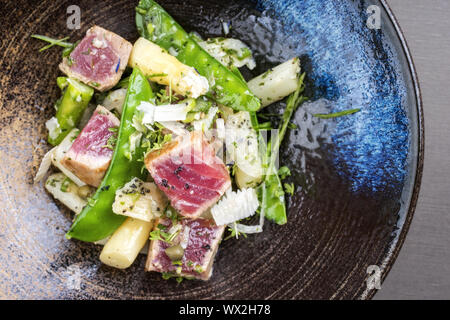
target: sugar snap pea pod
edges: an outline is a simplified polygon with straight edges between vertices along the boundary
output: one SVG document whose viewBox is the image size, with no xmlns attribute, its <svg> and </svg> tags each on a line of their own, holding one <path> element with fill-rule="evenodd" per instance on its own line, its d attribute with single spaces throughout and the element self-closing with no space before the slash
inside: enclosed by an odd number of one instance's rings
<svg viewBox="0 0 450 320">
<path fill-rule="evenodd" d="M 279 177 L 273 166 L 269 166 L 264 183 L 262 186 L 262 192 L 265 194 L 262 196 L 265 216 L 268 219 L 280 225 L 287 223 L 286 207 L 285 203 L 284 190 Z M 268 145 L 270 150 L 270 143 L 269 145 Z"/>
<path fill-rule="evenodd" d="M 57 77 L 57 83 L 63 92 L 62 97 L 57 101 L 56 105 L 57 111 L 55 116 L 57 123 L 53 130 L 50 130 L 48 138 L 48 142 L 53 145 L 58 145 L 66 136 L 70 131 L 78 125 L 85 110 L 95 91 L 90 87 L 83 84 L 75 79 L 64 77 Z"/>
<path fill-rule="evenodd" d="M 262 207 L 263 205 L 266 218 L 273 221 L 278 224 L 285 224 L 287 221 L 285 200 L 284 195 L 284 191 L 277 171 L 275 167 L 276 158 L 282 141 L 285 135 L 288 125 L 293 114 L 296 109 L 305 99 L 301 94 L 304 90 L 304 86 L 303 82 L 305 74 L 302 74 L 298 80 L 298 85 L 296 91 L 289 96 L 286 103 L 286 108 L 283 115 L 282 124 L 279 133 L 268 143 L 268 153 L 267 166 L 268 166 L 262 192 L 264 193 Z"/>
<path fill-rule="evenodd" d="M 126 156 L 130 153 L 129 137 L 136 131 L 132 124 L 132 119 L 138 105 L 143 101 L 148 101 L 155 96 L 148 81 L 139 69 L 134 69 L 130 78 L 124 105 L 115 149 L 111 163 L 107 172 L 101 184 L 95 194 L 88 202 L 88 204 L 78 216 L 66 236 L 68 238 L 75 238 L 84 241 L 91 242 L 103 239 L 110 235 L 122 224 L 126 217 L 114 214 L 112 210 L 116 190 L 122 187 L 134 177 L 144 180 L 146 175 L 141 172 L 142 162 L 137 159 L 142 159 L 145 149 L 141 147 L 136 148 L 133 156 L 131 160 Z"/>
<path fill-rule="evenodd" d="M 248 88 L 247 84 L 235 74 L 224 66 L 200 47 L 194 39 L 160 6 L 154 0 L 141 0 L 136 10 L 136 23 L 139 33 L 147 39 L 154 42 L 170 52 L 174 52 L 178 60 L 185 64 L 195 68 L 200 74 L 208 79 L 210 89 L 207 95 L 214 100 L 224 105 L 239 111 L 257 111 L 260 107 L 260 101 Z"/>
</svg>

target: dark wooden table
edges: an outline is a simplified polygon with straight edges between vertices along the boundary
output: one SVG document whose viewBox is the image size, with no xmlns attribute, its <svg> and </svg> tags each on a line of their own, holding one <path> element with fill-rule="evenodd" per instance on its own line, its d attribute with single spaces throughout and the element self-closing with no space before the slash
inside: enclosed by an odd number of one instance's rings
<svg viewBox="0 0 450 320">
<path fill-rule="evenodd" d="M 414 59 L 422 91 L 425 122 L 425 160 L 422 184 L 418 205 L 408 236 L 396 262 L 379 292 L 375 295 L 375 299 L 450 299 L 450 80 L 450 0 L 387 0 L 398 20 L 405 35 Z"/>
</svg>

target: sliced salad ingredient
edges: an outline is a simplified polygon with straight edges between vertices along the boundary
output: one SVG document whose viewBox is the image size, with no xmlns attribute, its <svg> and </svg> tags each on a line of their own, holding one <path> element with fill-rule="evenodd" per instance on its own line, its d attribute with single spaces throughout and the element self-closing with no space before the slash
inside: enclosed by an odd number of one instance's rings
<svg viewBox="0 0 450 320">
<path fill-rule="evenodd" d="M 113 212 L 117 214 L 122 215 L 149 222 L 156 218 L 160 217 L 163 213 L 167 205 L 167 199 L 154 183 L 149 182 L 145 182 L 137 178 L 134 178 L 120 189 L 116 191 L 115 200 L 112 207 Z"/>
<path fill-rule="evenodd" d="M 136 148 L 135 155 L 131 160 L 126 156 L 129 152 L 129 137 L 137 131 L 132 125 L 135 112 L 138 105 L 143 101 L 148 101 L 154 97 L 154 94 L 147 79 L 138 69 L 134 69 L 130 79 L 127 94 L 125 101 L 116 145 L 111 163 L 107 172 L 102 182 L 94 196 L 77 218 L 68 232 L 66 237 L 91 242 L 101 240 L 112 234 L 125 220 L 124 216 L 114 214 L 111 209 L 115 198 L 115 192 L 126 184 L 133 177 L 144 179 L 146 174 L 142 170 L 142 162 L 139 161 L 143 156 L 145 148 L 141 147 Z"/>
<path fill-rule="evenodd" d="M 87 203 L 86 198 L 81 197 L 78 195 L 78 191 L 79 187 L 75 184 L 68 178 L 62 173 L 56 173 L 51 175 L 50 175 L 46 181 L 45 186 L 47 190 L 54 198 L 58 200 L 71 210 L 77 214 L 79 214 Z"/>
<path fill-rule="evenodd" d="M 62 160 L 62 165 L 87 184 L 97 187 L 99 186 L 110 164 L 117 137 L 117 133 L 120 123 L 119 119 L 105 108 L 99 105 L 89 121 L 74 141 Z"/>
<path fill-rule="evenodd" d="M 102 104 L 107 110 L 112 111 L 116 111 L 120 114 L 122 113 L 124 101 L 126 96 L 127 90 L 126 88 L 120 88 L 109 92 L 103 101 Z"/>
<path fill-rule="evenodd" d="M 226 225 L 249 217 L 255 214 L 260 204 L 257 196 L 256 189 L 251 188 L 235 191 L 237 192 L 229 190 L 211 209 L 211 213 L 217 225 Z"/>
<path fill-rule="evenodd" d="M 298 57 L 296 57 L 277 66 L 252 79 L 248 83 L 248 87 L 261 101 L 261 106 L 264 107 L 280 100 L 284 98 L 295 91 L 297 87 L 300 70 L 300 61 Z"/>
<path fill-rule="evenodd" d="M 86 32 L 86 36 L 81 41 L 63 60 L 59 67 L 62 72 L 100 91 L 105 91 L 115 86 L 119 81 L 126 67 L 132 47 L 131 43 L 114 33 L 98 26 L 93 26 Z"/>
<path fill-rule="evenodd" d="M 153 221 L 147 221 L 131 218 L 127 218 L 113 234 L 110 239 L 106 242 L 100 255 L 100 259 L 104 264 L 121 269 L 126 269 L 133 263 L 137 256 L 148 240 L 148 236 L 153 226 Z"/>
<path fill-rule="evenodd" d="M 235 165 L 234 173 L 237 185 L 241 189 L 255 187 L 260 184 L 263 179 L 264 173 L 259 147 L 257 132 L 253 128 L 251 121 L 249 112 L 241 111 L 228 116 L 225 125 L 227 134 L 226 138 L 227 162 L 233 161 Z"/>
<path fill-rule="evenodd" d="M 219 108 L 214 106 L 215 107 L 210 107 L 207 112 L 202 119 L 200 119 L 192 121 L 192 125 L 194 129 L 195 130 L 204 132 L 209 130 L 212 126 L 215 118 L 216 118 L 217 113 L 219 110 Z"/>
<path fill-rule="evenodd" d="M 141 36 L 157 44 L 175 55 L 178 60 L 185 64 L 195 68 L 200 74 L 208 79 L 210 90 L 207 95 L 218 102 L 236 110 L 257 111 L 260 107 L 260 101 L 248 88 L 246 83 L 220 63 L 197 44 L 167 12 L 153 0 L 141 0 L 136 11 L 136 25 Z"/>
<path fill-rule="evenodd" d="M 147 125 L 152 125 L 156 122 L 179 121 L 184 121 L 186 118 L 188 112 L 192 109 L 195 104 L 195 100 L 191 99 L 188 99 L 180 103 L 176 104 L 159 105 L 157 106 L 150 102 L 143 102 L 138 106 L 137 111 L 140 112 L 141 117 L 140 118 L 142 124 Z"/>
<path fill-rule="evenodd" d="M 198 217 L 219 199 L 231 185 L 231 181 L 227 170 L 222 160 L 215 155 L 215 151 L 206 140 L 202 133 L 203 132 L 195 131 L 188 135 L 177 137 L 176 139 L 166 143 L 162 149 L 151 152 L 145 157 L 145 164 L 147 169 L 160 189 L 166 194 L 170 201 L 172 206 L 176 209 L 178 213 L 187 218 L 194 219 Z"/>
<path fill-rule="evenodd" d="M 67 153 L 80 132 L 80 130 L 74 127 L 69 133 L 57 147 L 55 147 L 53 152 L 51 156 L 52 160 L 52 164 L 57 168 L 76 184 L 79 186 L 83 186 L 87 184 L 80 179 L 73 173 L 62 164 L 62 162 Z"/>
<path fill-rule="evenodd" d="M 34 184 L 40 181 L 44 178 L 51 166 L 53 153 L 55 151 L 56 147 L 54 147 L 45 154 L 41 161 L 40 165 L 36 174 L 33 180 Z"/>
<path fill-rule="evenodd" d="M 217 38 L 211 38 L 204 41 L 197 41 L 197 43 L 213 57 L 220 62 L 225 66 L 229 68 L 240 68 L 246 66 L 251 70 L 255 68 L 256 64 L 251 52 L 250 48 L 241 41 L 237 39 L 229 38 L 224 38 L 221 37 Z"/>
<path fill-rule="evenodd" d="M 129 63 L 130 67 L 137 67 L 152 81 L 169 86 L 171 90 L 181 95 L 196 98 L 207 93 L 209 89 L 208 80 L 202 76 L 193 68 L 180 62 L 178 59 L 156 44 L 146 39 L 141 37 L 135 43 L 132 50 Z"/>
<path fill-rule="evenodd" d="M 189 133 L 190 132 L 186 129 L 184 124 L 177 121 L 158 121 L 160 122 L 158 123 L 171 132 L 174 137 L 177 136 L 181 136 L 185 135 Z"/>
<path fill-rule="evenodd" d="M 203 280 L 208 280 L 212 272 L 212 265 L 225 228 L 225 226 L 216 226 L 213 220 L 199 218 L 201 219 L 192 220 L 184 219 L 175 223 L 181 226 L 170 241 L 166 241 L 173 233 L 174 221 L 165 217 L 155 221 L 155 228 L 153 232 L 154 236 L 163 234 L 151 242 L 148 256 L 146 264 L 146 271 L 155 271 L 163 273 L 166 277 L 170 276 L 192 278 Z"/>
<path fill-rule="evenodd" d="M 57 82 L 63 93 L 61 98 L 55 103 L 56 112 L 56 116 L 47 121 L 46 126 L 49 132 L 48 139 L 49 143 L 55 146 L 59 144 L 67 135 L 70 131 L 78 125 L 85 110 L 94 93 L 93 89 L 85 85 L 74 79 L 63 77 L 59 77 Z"/>
</svg>

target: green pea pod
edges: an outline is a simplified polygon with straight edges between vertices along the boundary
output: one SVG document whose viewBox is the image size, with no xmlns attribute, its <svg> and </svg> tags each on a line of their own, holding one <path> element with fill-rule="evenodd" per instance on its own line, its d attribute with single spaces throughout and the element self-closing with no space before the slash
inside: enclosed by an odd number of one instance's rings
<svg viewBox="0 0 450 320">
<path fill-rule="evenodd" d="M 286 108 L 283 114 L 283 121 L 279 133 L 268 143 L 266 165 L 268 167 L 264 183 L 264 187 L 262 191 L 264 195 L 262 198 L 264 199 L 262 206 L 264 206 L 265 217 L 268 219 L 273 221 L 278 224 L 285 224 L 287 220 L 284 190 L 277 172 L 275 168 L 276 157 L 277 157 L 281 143 L 285 135 L 288 125 L 293 114 L 296 109 L 305 99 L 301 94 L 304 90 L 304 86 L 303 81 L 306 74 L 302 74 L 298 80 L 298 85 L 296 91 L 289 96 L 286 103 Z"/>
<path fill-rule="evenodd" d="M 111 163 L 107 172 L 101 184 L 94 195 L 88 202 L 88 204 L 78 216 L 66 236 L 68 238 L 75 238 L 84 241 L 91 242 L 103 239 L 110 235 L 122 224 L 126 217 L 114 214 L 112 210 L 116 190 L 122 187 L 134 177 L 145 179 L 145 174 L 141 172 L 142 164 L 142 160 L 145 149 L 140 147 L 136 149 L 131 160 L 126 157 L 129 152 L 129 137 L 136 131 L 132 124 L 132 119 L 138 105 L 143 101 L 148 101 L 155 96 L 149 83 L 140 70 L 134 69 L 130 78 L 121 119 L 117 142 Z"/>
<path fill-rule="evenodd" d="M 242 111 L 256 111 L 260 109 L 260 101 L 248 88 L 247 84 L 235 74 L 224 66 L 199 46 L 195 40 L 160 6 L 154 0 L 141 0 L 136 10 L 136 24 L 140 35 L 171 52 L 176 51 L 178 60 L 185 64 L 195 68 L 200 74 L 208 79 L 210 85 L 210 89 L 207 96 L 218 102 L 235 110 Z"/>
<path fill-rule="evenodd" d="M 55 132 L 50 132 L 48 138 L 48 142 L 54 146 L 59 144 L 67 135 L 70 131 L 78 125 L 84 112 L 88 105 L 95 91 L 90 87 L 83 84 L 75 79 L 64 77 L 57 77 L 57 83 L 63 92 L 62 97 L 56 102 L 57 111 L 55 116 L 59 125 Z"/>
<path fill-rule="evenodd" d="M 280 225 L 287 223 L 286 207 L 285 203 L 284 190 L 279 177 L 277 173 L 272 173 L 267 176 L 265 180 L 264 187 L 262 191 L 264 194 L 262 198 L 264 201 L 263 205 L 265 209 L 264 213 L 266 218 Z"/>
</svg>

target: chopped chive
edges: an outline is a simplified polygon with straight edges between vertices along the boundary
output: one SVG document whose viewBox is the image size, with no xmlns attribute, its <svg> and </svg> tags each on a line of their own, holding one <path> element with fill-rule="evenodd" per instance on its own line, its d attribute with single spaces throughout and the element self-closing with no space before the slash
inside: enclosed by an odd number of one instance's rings
<svg viewBox="0 0 450 320">
<path fill-rule="evenodd" d="M 152 74 L 148 76 L 148 78 L 159 77 L 164 77 L 169 75 L 165 73 L 154 73 L 156 74 Z"/>
<path fill-rule="evenodd" d="M 358 112 L 362 109 L 360 108 L 355 108 L 357 109 L 344 110 L 344 111 L 328 114 L 313 114 L 314 117 L 317 117 L 323 119 L 327 119 L 339 117 L 353 114 Z"/>
<path fill-rule="evenodd" d="M 63 181 L 61 185 L 60 190 L 63 192 L 67 192 L 69 188 L 71 181 L 70 179 L 66 177 Z"/>
<path fill-rule="evenodd" d="M 69 37 L 65 37 L 60 39 L 54 39 L 46 36 L 34 34 L 30 36 L 36 39 L 44 41 L 49 43 L 49 45 L 45 46 L 38 50 L 41 52 L 50 48 L 56 45 L 66 48 L 68 48 L 72 47 L 73 44 L 69 42 L 64 41 L 70 38 Z"/>
</svg>

